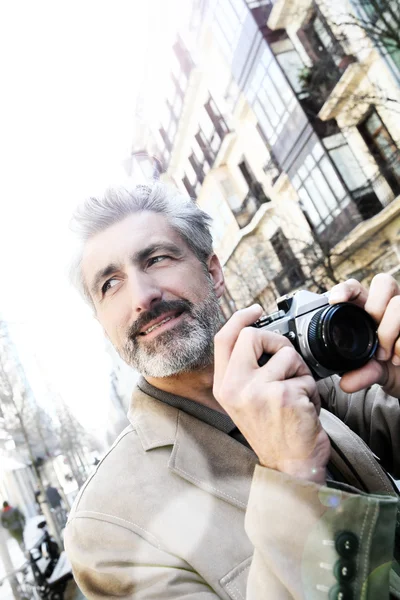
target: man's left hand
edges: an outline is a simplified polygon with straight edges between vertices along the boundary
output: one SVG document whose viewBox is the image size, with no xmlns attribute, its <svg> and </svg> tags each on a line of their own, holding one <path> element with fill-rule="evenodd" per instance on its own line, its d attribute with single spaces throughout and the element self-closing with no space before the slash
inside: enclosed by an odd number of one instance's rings
<svg viewBox="0 0 400 600">
<path fill-rule="evenodd" d="M 342 377 L 340 385 L 345 392 L 350 393 L 358 391 L 377 383 L 381 385 L 386 393 L 400 399 L 400 288 L 394 278 L 386 274 L 378 274 L 372 280 L 369 291 L 362 286 L 357 280 L 351 279 L 332 288 L 329 298 L 331 304 L 342 302 L 351 302 L 363 308 L 372 316 L 376 323 L 379 345 L 374 359 L 370 360 L 365 366 L 357 370 L 347 373 Z"/>
</svg>

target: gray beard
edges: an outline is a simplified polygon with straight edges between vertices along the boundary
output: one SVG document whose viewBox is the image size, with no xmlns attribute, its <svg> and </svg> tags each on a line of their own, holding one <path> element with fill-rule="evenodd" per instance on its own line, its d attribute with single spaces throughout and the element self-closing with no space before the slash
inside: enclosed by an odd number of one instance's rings
<svg viewBox="0 0 400 600">
<path fill-rule="evenodd" d="M 214 357 L 214 337 L 223 324 L 222 315 L 214 290 L 211 286 L 208 296 L 201 304 L 193 305 L 191 311 L 183 314 L 182 321 L 169 330 L 158 335 L 155 339 L 148 342 L 141 343 L 141 339 L 138 335 L 129 339 L 120 353 L 122 359 L 144 376 L 156 378 L 161 378 L 202 369 L 212 364 Z"/>
</svg>

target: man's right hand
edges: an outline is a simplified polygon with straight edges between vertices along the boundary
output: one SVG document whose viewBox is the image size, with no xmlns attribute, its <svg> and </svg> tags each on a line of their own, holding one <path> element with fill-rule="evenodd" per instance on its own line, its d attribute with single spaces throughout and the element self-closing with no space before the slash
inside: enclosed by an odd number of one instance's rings
<svg viewBox="0 0 400 600">
<path fill-rule="evenodd" d="M 314 379 L 304 361 L 286 338 L 278 334 L 249 327 L 261 316 L 262 310 L 260 306 L 255 305 L 234 314 L 215 337 L 215 361 L 214 396 L 235 423 L 258 456 L 261 465 L 283 472 L 295 477 L 325 484 L 326 467 L 330 454 L 330 441 L 319 421 L 320 400 Z M 263 352 L 273 356 L 262 368 L 257 362 Z"/>
</svg>

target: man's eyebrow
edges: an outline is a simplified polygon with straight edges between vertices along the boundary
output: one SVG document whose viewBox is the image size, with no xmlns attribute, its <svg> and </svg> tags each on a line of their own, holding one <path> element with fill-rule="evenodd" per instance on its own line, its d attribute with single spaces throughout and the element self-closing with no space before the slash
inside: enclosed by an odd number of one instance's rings
<svg viewBox="0 0 400 600">
<path fill-rule="evenodd" d="M 152 244 L 145 248 L 133 254 L 131 258 L 131 263 L 141 264 L 155 252 L 160 251 L 170 253 L 177 257 L 182 256 L 182 251 L 177 245 L 166 242 L 161 242 Z M 96 294 L 99 286 L 102 280 L 114 274 L 120 268 L 116 263 L 111 263 L 104 268 L 98 271 L 95 276 L 89 291 L 93 294 Z"/>
<path fill-rule="evenodd" d="M 108 266 L 103 269 L 99 270 L 96 274 L 90 289 L 91 294 L 96 294 L 96 293 L 98 289 L 99 285 L 104 278 L 106 278 L 114 273 L 118 270 L 118 266 L 115 264 L 109 264 Z"/>
<path fill-rule="evenodd" d="M 132 263 L 141 264 L 153 254 L 156 252 L 167 252 L 176 256 L 182 256 L 182 250 L 176 245 L 172 243 L 164 242 L 160 242 L 152 244 L 141 250 L 133 254 L 131 258 Z"/>
</svg>

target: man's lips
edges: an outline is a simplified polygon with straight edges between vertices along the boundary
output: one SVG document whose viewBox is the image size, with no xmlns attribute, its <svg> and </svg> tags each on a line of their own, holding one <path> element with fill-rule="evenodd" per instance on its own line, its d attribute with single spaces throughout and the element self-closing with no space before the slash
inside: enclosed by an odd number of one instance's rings
<svg viewBox="0 0 400 600">
<path fill-rule="evenodd" d="M 166 325 L 171 322 L 171 326 L 173 321 L 174 321 L 182 315 L 183 311 L 171 311 L 165 313 L 156 319 L 151 321 L 143 327 L 141 329 L 139 333 L 140 336 L 149 336 L 153 331 L 157 331 L 166 328 Z"/>
</svg>

